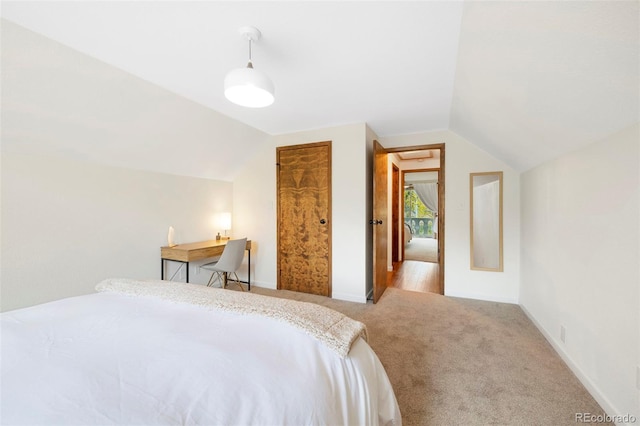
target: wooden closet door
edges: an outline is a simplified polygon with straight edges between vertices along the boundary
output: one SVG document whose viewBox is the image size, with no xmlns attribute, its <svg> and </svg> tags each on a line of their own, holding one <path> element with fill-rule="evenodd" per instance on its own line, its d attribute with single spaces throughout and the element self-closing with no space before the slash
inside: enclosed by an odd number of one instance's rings
<svg viewBox="0 0 640 426">
<path fill-rule="evenodd" d="M 321 142 L 310 144 L 280 147 L 276 151 L 277 158 L 278 228 L 278 289 L 283 289 L 327 296 L 331 295 L 331 142 Z"/>
</svg>

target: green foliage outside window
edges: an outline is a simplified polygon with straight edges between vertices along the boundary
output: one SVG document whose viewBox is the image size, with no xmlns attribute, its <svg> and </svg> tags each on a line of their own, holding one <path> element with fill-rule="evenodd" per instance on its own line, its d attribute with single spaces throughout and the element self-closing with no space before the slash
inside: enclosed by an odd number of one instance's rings
<svg viewBox="0 0 640 426">
<path fill-rule="evenodd" d="M 412 235 L 419 238 L 432 238 L 434 231 L 434 212 L 430 211 L 420 200 L 414 189 L 405 189 L 404 194 L 404 221 L 411 227 Z"/>
<path fill-rule="evenodd" d="M 433 212 L 428 209 L 420 200 L 416 193 L 414 189 L 405 189 L 404 194 L 404 218 L 434 218 Z"/>
</svg>

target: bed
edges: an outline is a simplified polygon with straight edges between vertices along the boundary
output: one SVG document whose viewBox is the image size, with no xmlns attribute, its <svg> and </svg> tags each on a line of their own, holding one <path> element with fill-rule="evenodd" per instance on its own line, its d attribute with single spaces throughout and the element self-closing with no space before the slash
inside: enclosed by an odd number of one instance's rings
<svg viewBox="0 0 640 426">
<path fill-rule="evenodd" d="M 332 310 L 313 304 L 189 284 L 155 281 L 106 280 L 98 285 L 96 294 L 69 298 L 1 314 L 1 424 L 90 424 L 311 425 L 401 425 L 401 418 L 396 399 L 385 371 L 376 355 L 366 341 L 366 329 L 362 324 Z"/>
<path fill-rule="evenodd" d="M 412 231 L 410 225 L 406 223 L 404 223 L 404 241 L 405 245 L 409 243 L 412 239 Z"/>
</svg>

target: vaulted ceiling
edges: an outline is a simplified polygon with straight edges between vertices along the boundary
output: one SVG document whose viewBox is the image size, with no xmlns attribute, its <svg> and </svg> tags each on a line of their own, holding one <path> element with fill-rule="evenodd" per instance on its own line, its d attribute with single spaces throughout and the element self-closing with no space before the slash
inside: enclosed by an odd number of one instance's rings
<svg viewBox="0 0 640 426">
<path fill-rule="evenodd" d="M 460 2 L 456 1 L 355 2 L 272 2 L 174 1 L 114 2 L 2 1 L 2 17 L 272 135 L 344 124 L 365 122 L 380 136 L 450 129 L 518 170 L 525 170 L 565 152 L 583 146 L 639 121 L 639 9 L 637 1 Z M 246 65 L 247 44 L 238 33 L 239 26 L 256 25 L 264 36 L 253 48 L 254 66 L 270 76 L 276 87 L 276 103 L 265 109 L 247 109 L 230 104 L 223 96 L 223 78 L 229 70 Z"/>
</svg>

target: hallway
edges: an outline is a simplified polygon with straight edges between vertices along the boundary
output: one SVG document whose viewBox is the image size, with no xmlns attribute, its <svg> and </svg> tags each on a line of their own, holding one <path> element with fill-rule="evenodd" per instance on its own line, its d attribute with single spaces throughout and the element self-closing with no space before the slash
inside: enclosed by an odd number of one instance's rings
<svg viewBox="0 0 640 426">
<path fill-rule="evenodd" d="M 427 292 L 436 293 L 440 294 L 439 283 L 439 265 L 435 263 L 407 260 L 407 261 L 395 263 L 393 272 L 388 272 L 388 276 L 387 286 L 406 290 L 426 293 Z"/>
</svg>

